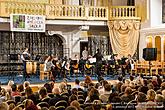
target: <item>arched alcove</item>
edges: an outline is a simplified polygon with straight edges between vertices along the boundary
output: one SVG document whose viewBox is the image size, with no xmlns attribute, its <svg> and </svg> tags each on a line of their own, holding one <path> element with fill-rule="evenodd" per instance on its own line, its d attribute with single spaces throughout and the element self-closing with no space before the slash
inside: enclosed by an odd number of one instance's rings
<svg viewBox="0 0 165 110">
<path fill-rule="evenodd" d="M 157 60 L 161 61 L 161 37 L 160 36 L 156 36 L 155 39 L 155 48 L 157 48 Z"/>
<path fill-rule="evenodd" d="M 152 36 L 148 36 L 146 39 L 146 44 L 147 42 L 146 48 L 153 48 L 152 40 Z"/>
</svg>

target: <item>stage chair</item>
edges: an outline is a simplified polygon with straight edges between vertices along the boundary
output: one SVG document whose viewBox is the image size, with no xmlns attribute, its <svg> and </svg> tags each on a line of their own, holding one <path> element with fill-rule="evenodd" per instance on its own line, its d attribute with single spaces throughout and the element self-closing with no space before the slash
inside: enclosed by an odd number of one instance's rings
<svg viewBox="0 0 165 110">
<path fill-rule="evenodd" d="M 45 64 L 40 64 L 40 80 L 44 80 L 45 76 L 47 79 L 48 81 L 50 78 L 50 76 L 51 72 L 49 71 L 44 71 Z"/>
</svg>

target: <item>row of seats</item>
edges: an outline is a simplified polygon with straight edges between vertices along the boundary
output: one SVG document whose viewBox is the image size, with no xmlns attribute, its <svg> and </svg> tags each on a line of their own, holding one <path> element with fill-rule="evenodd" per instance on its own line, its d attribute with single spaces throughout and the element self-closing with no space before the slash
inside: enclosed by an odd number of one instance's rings
<svg viewBox="0 0 165 110">
<path fill-rule="evenodd" d="M 157 75 L 159 73 L 164 74 L 165 72 L 165 62 L 153 61 L 152 60 L 149 65 L 149 62 L 150 61 L 138 61 L 134 63 L 134 67 L 135 68 L 131 69 L 131 73 L 134 73 L 132 72 L 137 73 L 145 73 L 146 76 L 148 73 L 150 73 L 150 75 L 156 74 Z"/>
</svg>

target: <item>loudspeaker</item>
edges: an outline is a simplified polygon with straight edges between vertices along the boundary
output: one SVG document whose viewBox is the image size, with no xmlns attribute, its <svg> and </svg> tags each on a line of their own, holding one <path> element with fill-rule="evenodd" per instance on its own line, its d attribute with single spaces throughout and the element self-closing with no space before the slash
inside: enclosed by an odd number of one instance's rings
<svg viewBox="0 0 165 110">
<path fill-rule="evenodd" d="M 147 61 L 153 61 L 157 59 L 157 49 L 155 48 L 144 48 L 143 51 L 143 58 Z"/>
</svg>

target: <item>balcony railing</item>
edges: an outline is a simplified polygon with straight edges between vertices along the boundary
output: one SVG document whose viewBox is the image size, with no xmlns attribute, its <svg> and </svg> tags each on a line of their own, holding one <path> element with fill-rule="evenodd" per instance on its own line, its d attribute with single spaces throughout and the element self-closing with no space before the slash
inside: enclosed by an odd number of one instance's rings
<svg viewBox="0 0 165 110">
<path fill-rule="evenodd" d="M 77 20 L 75 19 L 90 20 L 103 20 L 124 19 L 128 19 L 126 18 L 133 19 L 139 19 L 139 17 L 137 17 L 137 9 L 133 6 L 113 6 L 108 9 L 108 7 L 91 6 L 87 7 L 86 6 L 68 5 L 59 5 L 43 3 L 31 3 L 25 2 L 7 1 L 0 1 L 0 16 L 3 17 L 9 17 L 11 13 L 12 14 L 23 14 L 42 15 L 46 16 L 46 19 L 72 19 Z"/>
<path fill-rule="evenodd" d="M 113 20 L 114 19 L 140 19 L 140 17 L 138 17 L 137 11 L 137 7 L 133 6 L 112 6 L 111 8 L 110 6 L 109 15 L 109 19 Z"/>
</svg>

